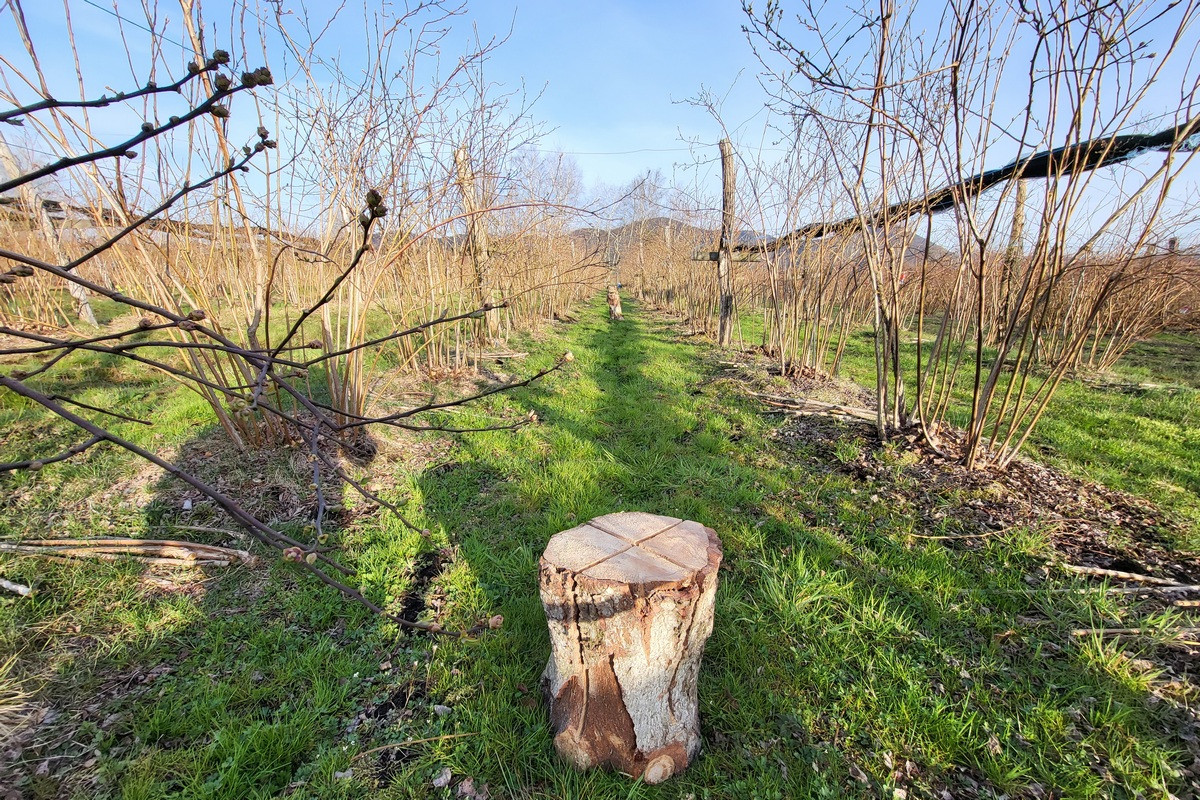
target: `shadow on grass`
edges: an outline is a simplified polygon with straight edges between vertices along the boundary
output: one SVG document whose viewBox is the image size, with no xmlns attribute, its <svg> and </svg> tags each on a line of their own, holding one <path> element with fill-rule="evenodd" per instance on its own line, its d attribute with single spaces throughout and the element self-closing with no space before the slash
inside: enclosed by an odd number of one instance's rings
<svg viewBox="0 0 1200 800">
<path fill-rule="evenodd" d="M 425 613 L 458 628 L 499 612 L 504 627 L 471 642 L 401 637 L 288 565 L 231 570 L 173 591 L 149 588 L 138 565 L 117 565 L 102 582 L 86 567 L 51 566 L 47 591 L 4 631 L 42 630 L 91 614 L 110 627 L 66 650 L 58 673 L 78 702 L 67 742 L 31 755 L 26 771 L 53 757 L 52 771 L 31 784 L 31 797 L 57 797 L 67 785 L 101 797 L 440 797 L 455 792 L 430 785 L 441 770 L 491 786 L 493 796 L 561 798 L 879 796 L 885 787 L 908 788 L 913 795 L 989 796 L 1068 797 L 1184 794 L 1188 777 L 1169 774 L 1190 764 L 1196 721 L 1184 708 L 1190 688 L 1163 689 L 1113 643 L 1071 638 L 1068 631 L 1116 619 L 1121 609 L 1104 597 L 1024 592 L 1022 577 L 1040 566 L 1044 543 L 1024 532 L 970 551 L 911 540 L 924 524 L 907 508 L 871 497 L 875 488 L 785 441 L 665 322 L 630 304 L 624 323 L 610 324 L 595 306 L 553 343 L 576 353 L 576 369 L 485 405 L 484 411 L 517 417 L 533 409 L 544 422 L 528 430 L 461 437 L 447 461 L 423 470 L 408 486 L 432 534 L 426 539 L 381 514 L 362 524 L 344 519 L 341 543 L 367 594 L 399 611 L 418 594 Z M 719 531 L 726 549 L 715 623 L 699 685 L 705 749 L 688 772 L 660 787 L 633 785 L 618 775 L 576 772 L 555 759 L 536 684 L 550 646 L 537 590 L 537 560 L 550 536 L 589 518 L 618 510 L 643 510 L 698 520 Z M 182 436 L 180 452 L 213 477 L 270 495 L 274 469 L 305 486 L 304 465 L 213 459 L 211 430 Z M 179 489 L 162 485 L 149 523 L 181 522 Z M 370 747 L 409 739 L 418 744 L 351 758 Z M 75 784 L 55 783 L 60 763 L 73 772 Z M 529 359 L 552 359 L 549 344 Z"/>
<path fill-rule="evenodd" d="M 315 797 L 345 796 L 333 774 L 348 767 L 346 723 L 375 699 L 381 656 L 390 646 L 373 617 L 252 543 L 207 498 L 112 449 L 95 449 L 86 458 L 39 473 L 37 478 L 72 487 L 67 497 L 48 488 L 40 504 L 20 506 L 27 511 L 74 509 L 72 523 L 48 531 L 25 519 L 15 536 L 73 535 L 179 539 L 255 550 L 263 559 L 258 567 L 197 568 L 148 566 L 134 562 L 6 562 L 4 575 L 36 585 L 36 596 L 15 604 L 0 597 L 0 652 L 19 654 L 22 674 L 40 679 L 40 723 L 0 755 L 0 785 L 24 797 L 221 798 L 266 797 L 303 786 L 317 786 Z M 104 372 L 89 384 L 90 370 L 69 377 L 73 396 L 96 403 L 87 392 L 101 387 L 105 405 L 138 416 L 153 416 L 160 425 L 152 430 L 130 424 L 121 434 L 160 451 L 184 469 L 235 498 L 255 514 L 299 539 L 313 538 L 305 524 L 314 511 L 304 456 L 281 451 L 253 454 L 234 453 L 218 426 L 193 427 L 203 406 L 152 382 L 114 381 Z M 33 478 L 19 476 L 18 487 L 35 499 Z M 342 507 L 341 493 L 329 486 L 328 503 Z M 329 517 L 334 535 L 351 520 Z"/>
<path fill-rule="evenodd" d="M 1128 372 L 1147 376 L 1151 380 L 1168 380 L 1200 390 L 1200 337 L 1195 333 L 1170 332 L 1161 334 L 1150 340 L 1136 344 L 1118 365 Z"/>
<path fill-rule="evenodd" d="M 444 586 L 479 613 L 503 612 L 506 626 L 476 644 L 451 646 L 446 656 L 457 669 L 437 689 L 456 703 L 454 731 L 475 733 L 431 758 L 416 758 L 401 778 L 422 781 L 441 765 L 515 795 L 567 797 L 668 797 L 717 792 L 729 797 L 874 796 L 881 786 L 979 795 L 987 786 L 1014 796 L 1101 796 L 1121 786 L 1134 792 L 1181 784 L 1169 771 L 1182 766 L 1175 731 L 1195 727 L 1190 715 L 1155 697 L 1120 645 L 1070 637 L 1068 629 L 1100 622 L 1111 609 L 1103 600 L 1024 592 L 1022 576 L 1040 566 L 1044 543 L 1029 534 L 967 552 L 906 538 L 923 524 L 909 510 L 870 498 L 872 489 L 849 476 L 793 459 L 727 381 L 680 345 L 671 326 L 631 307 L 624 323 L 610 324 L 594 308 L 563 336 L 576 355 L 578 372 L 514 394 L 508 401 L 519 412 L 535 410 L 544 424 L 513 439 L 483 436 L 463 440 L 454 470 L 417 479 L 431 527 L 445 531 L 462 556 Z M 552 534 L 603 513 L 640 510 L 699 520 L 720 532 L 726 552 L 713 637 L 708 646 L 700 688 L 705 751 L 687 773 L 663 787 L 631 786 L 625 778 L 601 773 L 579 774 L 555 760 L 536 684 L 549 650 L 537 589 L 537 559 Z M 397 782 L 386 796 L 407 796 Z"/>
</svg>

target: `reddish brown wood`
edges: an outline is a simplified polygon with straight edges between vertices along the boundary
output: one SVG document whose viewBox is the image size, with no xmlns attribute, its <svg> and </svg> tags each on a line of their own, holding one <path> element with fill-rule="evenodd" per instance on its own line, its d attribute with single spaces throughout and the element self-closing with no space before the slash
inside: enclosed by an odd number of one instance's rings
<svg viewBox="0 0 1200 800">
<path fill-rule="evenodd" d="M 697 680 L 704 644 L 711 632 L 721 546 L 715 532 L 698 523 L 638 512 L 606 515 L 552 537 L 540 562 L 540 591 L 550 630 L 552 653 L 542 679 L 549 700 L 556 751 L 579 768 L 608 766 L 655 784 L 683 770 L 700 749 Z"/>
</svg>

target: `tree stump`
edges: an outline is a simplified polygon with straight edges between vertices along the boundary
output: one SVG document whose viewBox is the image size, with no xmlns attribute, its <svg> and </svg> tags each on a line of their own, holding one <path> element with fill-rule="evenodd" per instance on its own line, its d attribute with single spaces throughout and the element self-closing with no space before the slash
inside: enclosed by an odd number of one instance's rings
<svg viewBox="0 0 1200 800">
<path fill-rule="evenodd" d="M 552 537 L 540 561 L 540 593 L 548 621 L 552 652 L 541 681 L 549 702 L 556 751 L 580 769 L 608 765 L 630 776 L 656 784 L 682 771 L 701 748 L 696 684 L 704 645 L 711 632 L 721 546 L 714 531 L 695 522 L 638 512 L 624 512 L 603 516 Z"/>
<path fill-rule="evenodd" d="M 610 319 L 619 321 L 623 320 L 623 316 L 620 295 L 617 287 L 609 286 L 607 292 L 607 300 Z"/>
</svg>

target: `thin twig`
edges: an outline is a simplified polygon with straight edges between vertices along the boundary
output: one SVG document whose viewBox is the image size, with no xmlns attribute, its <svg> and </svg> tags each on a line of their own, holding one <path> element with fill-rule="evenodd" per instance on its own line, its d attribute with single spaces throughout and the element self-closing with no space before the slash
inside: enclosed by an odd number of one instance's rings
<svg viewBox="0 0 1200 800">
<path fill-rule="evenodd" d="M 103 441 L 103 437 L 93 436 L 91 438 L 70 447 L 53 456 L 49 456 L 38 459 L 32 459 L 18 462 L 0 463 L 0 473 L 18 470 L 41 469 L 45 465 L 66 460 L 85 451 L 91 447 Z"/>
<path fill-rule="evenodd" d="M 1011 531 L 1012 527 L 1007 526 L 997 529 L 970 534 L 950 535 L 933 535 L 910 533 L 906 535 L 916 538 L 930 540 L 943 540 L 976 539 L 985 538 Z"/>
<path fill-rule="evenodd" d="M 466 732 L 464 733 L 450 734 L 439 736 L 401 742 L 395 742 L 376 747 L 359 753 L 351 758 L 351 762 L 355 761 L 378 752 L 390 749 L 402 748 L 414 745 L 468 737 L 478 735 L 477 732 Z"/>
<path fill-rule="evenodd" d="M 1058 565 L 1066 571 L 1078 574 L 1089 575 L 1150 583 L 1165 586 L 1177 586 L 1181 585 L 1179 581 L 1140 574 L 1088 566 L 1080 566 L 1063 563 Z"/>
<path fill-rule="evenodd" d="M 1180 627 L 1156 629 L 1152 628 L 1141 628 L 1131 627 L 1129 628 L 1092 628 L 1074 629 L 1070 632 L 1072 637 L 1082 637 L 1094 635 L 1101 636 L 1128 636 L 1168 634 L 1174 638 L 1186 635 L 1194 635 L 1200 633 L 1200 627 Z"/>
<path fill-rule="evenodd" d="M 1069 594 L 1143 594 L 1200 592 L 1200 585 L 1176 585 L 1172 586 L 1154 585 L 1147 586 L 1125 587 L 1104 586 L 1096 587 L 1052 587 L 1021 589 L 966 589 L 960 590 L 961 594 L 981 593 L 988 594 L 1009 594 L 1032 595 L 1044 593 Z"/>
<path fill-rule="evenodd" d="M 221 64 L 215 59 L 206 63 L 199 69 L 170 84 L 159 86 L 151 82 L 141 89 L 128 92 L 118 92 L 113 96 L 104 95 L 94 100 L 64 101 L 50 97 L 0 113 L 0 122 L 7 122 L 29 114 L 49 109 L 59 110 L 69 108 L 105 108 L 113 103 L 126 102 L 152 94 L 164 94 L 179 93 L 186 84 L 195 79 L 204 72 L 217 71 Z"/>
</svg>

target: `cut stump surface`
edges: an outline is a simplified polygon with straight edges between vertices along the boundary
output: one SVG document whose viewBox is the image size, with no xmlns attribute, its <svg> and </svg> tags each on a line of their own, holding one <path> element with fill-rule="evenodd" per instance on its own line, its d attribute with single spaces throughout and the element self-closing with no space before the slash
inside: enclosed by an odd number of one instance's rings
<svg viewBox="0 0 1200 800">
<path fill-rule="evenodd" d="M 721 546 L 715 532 L 699 523 L 639 512 L 624 512 L 603 516 L 552 537 L 540 562 L 540 591 L 549 626 L 552 652 L 542 680 L 550 705 L 556 751 L 579 768 L 607 766 L 656 784 L 683 770 L 700 749 L 697 681 L 704 644 L 711 632 Z"/>
</svg>

